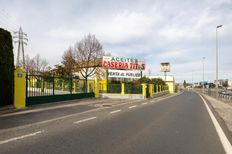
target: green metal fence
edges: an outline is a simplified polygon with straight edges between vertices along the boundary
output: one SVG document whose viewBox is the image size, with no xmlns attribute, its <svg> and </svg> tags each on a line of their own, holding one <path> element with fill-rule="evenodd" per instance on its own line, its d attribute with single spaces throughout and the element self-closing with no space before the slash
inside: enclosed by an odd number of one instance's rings
<svg viewBox="0 0 232 154">
<path fill-rule="evenodd" d="M 86 98 L 90 98 L 95 96 L 94 93 L 77 93 L 79 94 L 74 94 L 58 95 L 43 96 L 39 96 L 29 97 L 28 96 L 26 104 L 27 106 L 41 104 L 55 102 L 70 100 Z"/>
<path fill-rule="evenodd" d="M 125 94 L 142 94 L 142 86 L 140 85 L 126 84 L 125 85 L 125 90 L 124 88 Z"/>
<path fill-rule="evenodd" d="M 91 93 L 84 93 L 85 85 L 85 84 L 84 80 L 79 80 L 78 77 L 65 77 L 49 75 L 41 75 L 27 74 L 26 77 L 26 99 L 27 105 L 30 105 L 44 103 L 59 101 L 69 100 L 83 98 L 94 97 L 94 93 L 90 92 Z"/>
<path fill-rule="evenodd" d="M 26 78 L 27 82 L 26 81 L 27 93 L 27 97 L 42 96 L 60 95 L 64 94 L 83 93 L 85 88 L 84 80 L 79 80 L 78 78 L 70 77 L 49 76 L 47 75 L 30 75 L 28 74 Z"/>
<path fill-rule="evenodd" d="M 121 84 L 108 84 L 107 87 L 107 93 L 121 93 Z"/>
<path fill-rule="evenodd" d="M 154 84 L 154 89 L 153 89 L 155 94 L 156 92 L 157 94 L 158 90 L 156 86 L 156 84 Z"/>
</svg>

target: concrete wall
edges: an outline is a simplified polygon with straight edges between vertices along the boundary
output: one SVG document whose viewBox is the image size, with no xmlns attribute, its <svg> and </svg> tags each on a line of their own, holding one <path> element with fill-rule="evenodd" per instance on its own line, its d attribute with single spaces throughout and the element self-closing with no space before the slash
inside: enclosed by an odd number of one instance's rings
<svg viewBox="0 0 232 154">
<path fill-rule="evenodd" d="M 100 94 L 100 97 L 102 98 L 106 98 L 121 99 L 145 99 L 145 97 L 141 94 L 123 94 L 125 95 L 119 94 L 113 94 L 107 93 L 104 93 Z"/>
</svg>

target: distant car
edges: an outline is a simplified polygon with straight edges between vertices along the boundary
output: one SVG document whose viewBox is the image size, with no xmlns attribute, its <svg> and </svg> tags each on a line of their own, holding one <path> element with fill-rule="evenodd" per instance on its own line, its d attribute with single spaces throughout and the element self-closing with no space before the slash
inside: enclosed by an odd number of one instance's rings
<svg viewBox="0 0 232 154">
<path fill-rule="evenodd" d="M 218 93 L 220 94 L 227 95 L 231 95 L 231 92 L 226 91 L 222 91 Z"/>
</svg>

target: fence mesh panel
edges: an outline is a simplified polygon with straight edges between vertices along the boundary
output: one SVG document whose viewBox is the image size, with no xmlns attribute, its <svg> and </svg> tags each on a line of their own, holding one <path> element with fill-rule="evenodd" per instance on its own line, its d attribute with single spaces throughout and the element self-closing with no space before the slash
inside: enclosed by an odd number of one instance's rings
<svg viewBox="0 0 232 154">
<path fill-rule="evenodd" d="M 63 94 L 82 93 L 84 93 L 85 85 L 85 84 L 84 80 L 80 80 L 76 78 L 70 77 L 63 77 L 47 75 L 39 75 L 27 74 L 27 97 L 40 96 L 60 95 Z"/>
<path fill-rule="evenodd" d="M 107 93 L 121 93 L 121 84 L 108 84 L 107 87 Z"/>
<path fill-rule="evenodd" d="M 140 85 L 126 84 L 125 85 L 125 94 L 141 94 L 142 92 L 142 86 Z"/>
</svg>

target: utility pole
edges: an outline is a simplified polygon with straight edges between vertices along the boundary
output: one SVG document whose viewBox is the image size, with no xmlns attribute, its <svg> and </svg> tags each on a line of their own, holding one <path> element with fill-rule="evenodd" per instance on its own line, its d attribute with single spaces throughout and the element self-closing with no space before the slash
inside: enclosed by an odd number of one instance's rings
<svg viewBox="0 0 232 154">
<path fill-rule="evenodd" d="M 19 30 L 19 31 L 14 32 L 14 34 L 13 38 L 17 40 L 13 42 L 16 43 L 18 43 L 17 56 L 16 66 L 21 66 L 24 70 L 25 68 L 25 60 L 24 49 L 24 45 L 27 45 L 28 40 L 27 36 L 28 35 L 23 32 L 21 26 Z"/>
<path fill-rule="evenodd" d="M 224 25 L 219 25 L 217 26 L 216 27 L 216 96 L 218 96 L 218 28 L 220 28 Z"/>
<path fill-rule="evenodd" d="M 192 72 L 192 89 L 193 87 L 193 83 L 194 85 L 193 80 L 193 69 Z"/>
<path fill-rule="evenodd" d="M 203 77 L 203 82 L 202 80 L 203 84 L 203 89 L 205 85 L 204 80 L 204 63 L 205 57 L 202 57 L 203 61 L 203 75 L 202 73 Z"/>
</svg>

